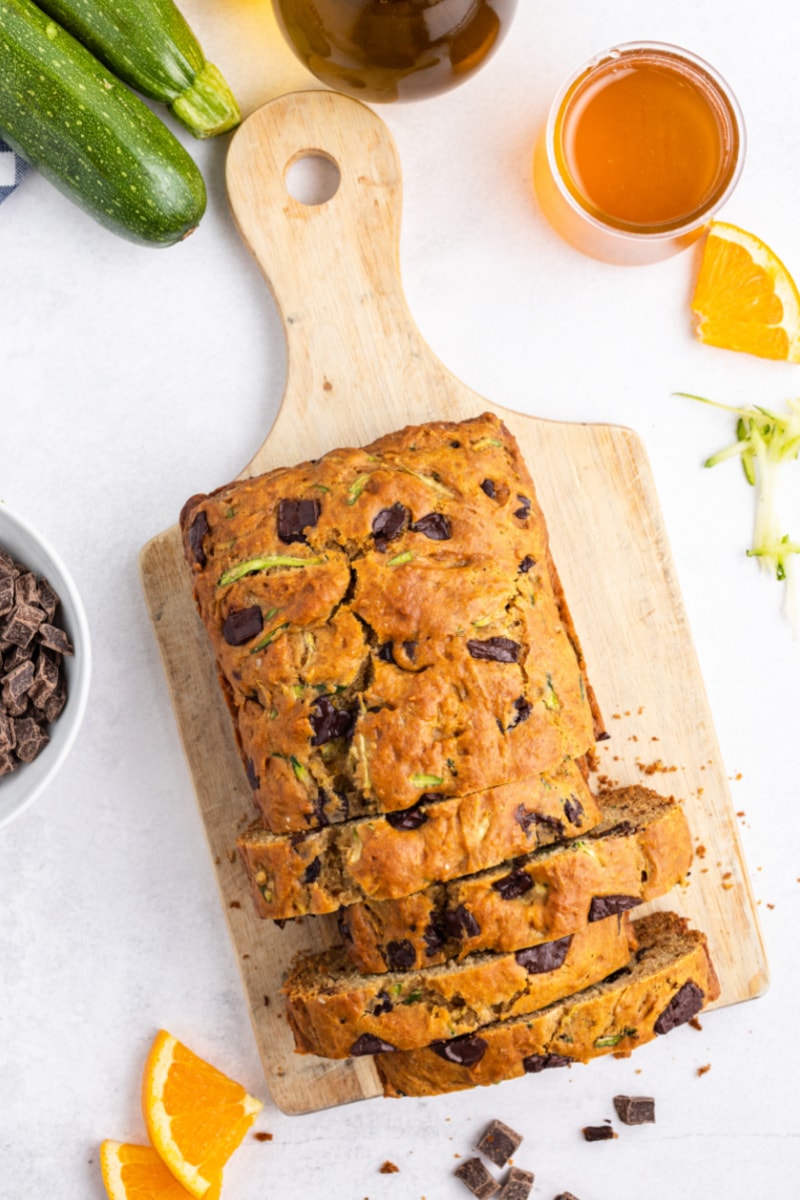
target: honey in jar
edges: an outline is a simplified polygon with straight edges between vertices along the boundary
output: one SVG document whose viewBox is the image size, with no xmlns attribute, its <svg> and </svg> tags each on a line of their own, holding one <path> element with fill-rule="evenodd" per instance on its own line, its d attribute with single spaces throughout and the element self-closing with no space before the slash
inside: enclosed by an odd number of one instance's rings
<svg viewBox="0 0 800 1200">
<path fill-rule="evenodd" d="M 540 161 L 536 184 L 543 207 L 557 229 L 587 253 L 614 261 L 650 261 L 679 249 L 701 233 L 735 184 L 744 158 L 744 130 L 736 101 L 723 81 L 708 65 L 686 51 L 652 42 L 617 48 L 598 58 L 571 79 L 556 100 L 547 131 L 544 151 L 550 179 L 542 179 Z"/>
<path fill-rule="evenodd" d="M 488 60 L 506 34 L 518 0 L 273 0 L 277 21 L 289 43 L 302 62 L 327 86 L 371 103 L 413 99 L 439 94 L 465 81 Z"/>
</svg>

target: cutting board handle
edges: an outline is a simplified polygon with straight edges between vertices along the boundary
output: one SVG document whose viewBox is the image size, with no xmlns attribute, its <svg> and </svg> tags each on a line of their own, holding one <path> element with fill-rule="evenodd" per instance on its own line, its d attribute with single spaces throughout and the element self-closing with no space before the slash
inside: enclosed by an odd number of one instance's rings
<svg viewBox="0 0 800 1200">
<path fill-rule="evenodd" d="M 465 401 L 477 413 L 487 405 L 446 370 L 419 333 L 404 297 L 399 268 L 401 174 L 397 150 L 388 128 L 374 112 L 360 102 L 333 92 L 314 90 L 280 96 L 249 116 L 234 136 L 226 160 L 226 180 L 230 204 L 240 233 L 270 284 L 283 319 L 288 355 L 287 381 L 281 409 L 268 439 L 242 474 L 246 475 L 317 454 L 338 444 L 365 444 L 378 433 L 401 425 L 459 414 L 458 401 Z M 307 156 L 321 156 L 335 163 L 341 179 L 333 196 L 322 204 L 305 204 L 287 191 L 286 173 L 295 162 Z M 315 444 L 296 448 L 296 428 L 313 424 Z"/>
</svg>

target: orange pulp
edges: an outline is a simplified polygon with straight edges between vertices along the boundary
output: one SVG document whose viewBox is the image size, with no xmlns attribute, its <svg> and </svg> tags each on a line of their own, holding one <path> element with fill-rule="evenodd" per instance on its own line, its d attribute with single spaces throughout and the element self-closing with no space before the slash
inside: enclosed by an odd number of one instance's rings
<svg viewBox="0 0 800 1200">
<path fill-rule="evenodd" d="M 652 231 L 677 226 L 709 206 L 727 183 L 735 169 L 738 151 L 736 122 L 713 81 L 702 70 L 676 55 L 644 49 L 609 59 L 577 80 L 559 112 L 554 149 L 558 168 L 573 197 L 596 218 L 612 226 L 633 231 Z"/>
</svg>

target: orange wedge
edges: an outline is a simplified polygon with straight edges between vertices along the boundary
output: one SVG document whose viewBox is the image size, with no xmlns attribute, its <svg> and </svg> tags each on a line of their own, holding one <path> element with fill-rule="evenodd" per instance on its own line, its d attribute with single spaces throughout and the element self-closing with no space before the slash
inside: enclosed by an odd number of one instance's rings
<svg viewBox="0 0 800 1200">
<path fill-rule="evenodd" d="M 247 1093 L 243 1087 L 194 1054 L 163 1029 L 155 1038 L 145 1065 L 142 1096 L 143 1111 L 150 1143 L 176 1179 L 195 1197 L 208 1197 L 226 1162 L 242 1140 L 262 1107 L 262 1103 Z"/>
<path fill-rule="evenodd" d="M 710 345 L 783 361 L 800 362 L 800 294 L 786 267 L 767 245 L 755 236 L 733 225 L 722 222 L 712 222 L 706 241 L 691 307 L 696 317 L 696 334 L 700 341 Z"/>
<path fill-rule="evenodd" d="M 106 1139 L 100 1146 L 100 1161 L 103 1180 L 109 1200 L 188 1200 L 191 1194 L 183 1187 L 150 1146 L 130 1144 Z M 205 1193 L 205 1200 L 219 1200 L 221 1179 Z"/>
</svg>

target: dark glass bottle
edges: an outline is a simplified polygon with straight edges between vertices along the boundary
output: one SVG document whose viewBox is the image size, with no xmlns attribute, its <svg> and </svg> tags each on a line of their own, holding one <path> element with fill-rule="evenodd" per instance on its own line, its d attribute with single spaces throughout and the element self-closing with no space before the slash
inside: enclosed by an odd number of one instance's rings
<svg viewBox="0 0 800 1200">
<path fill-rule="evenodd" d="M 332 88 L 372 103 L 420 98 L 441 93 L 469 78 L 489 57 L 505 35 L 516 9 L 517 0 L 273 0 L 277 21 L 298 57 L 321 81 Z"/>
</svg>

